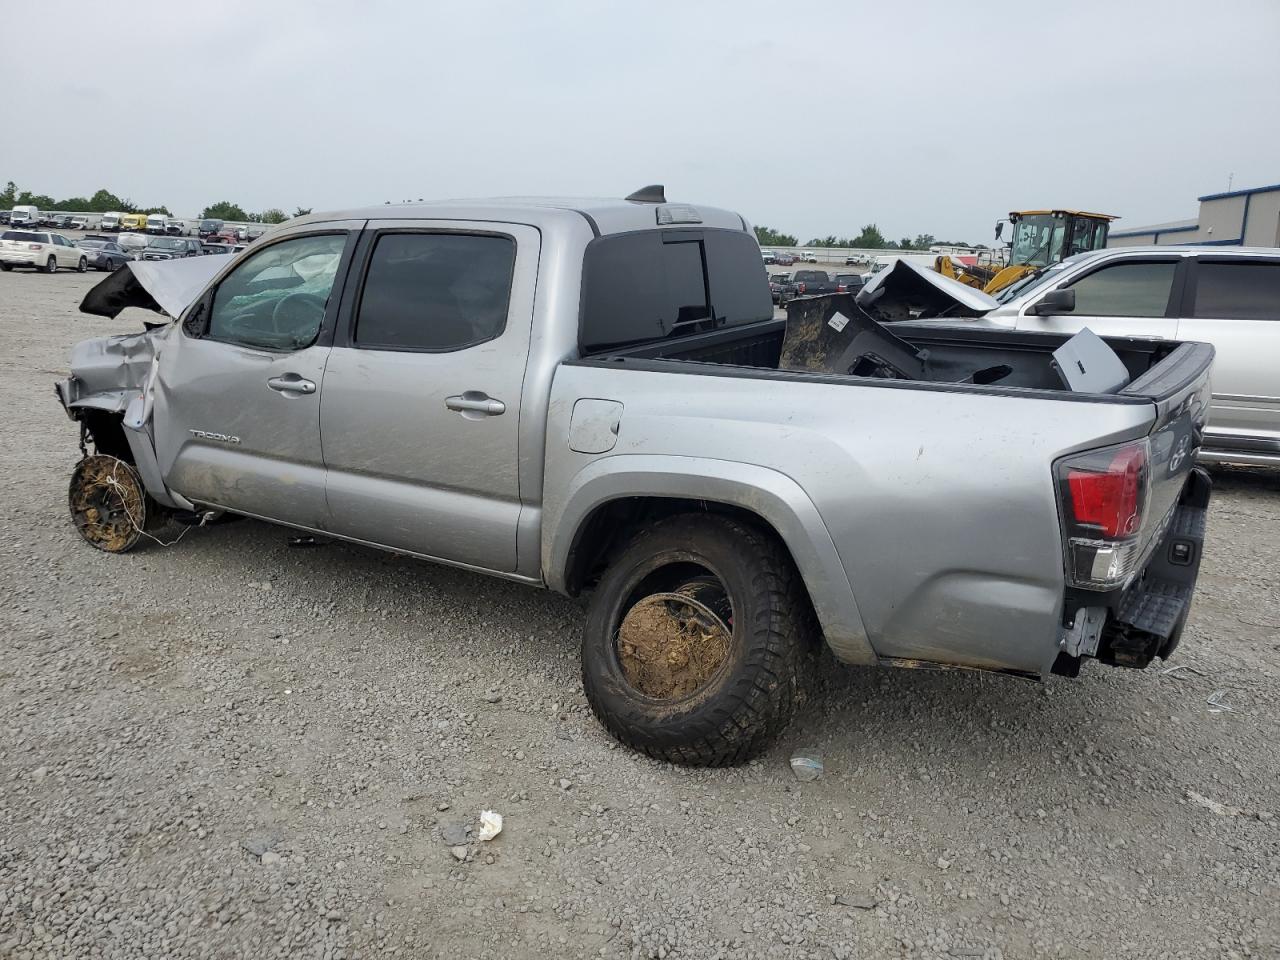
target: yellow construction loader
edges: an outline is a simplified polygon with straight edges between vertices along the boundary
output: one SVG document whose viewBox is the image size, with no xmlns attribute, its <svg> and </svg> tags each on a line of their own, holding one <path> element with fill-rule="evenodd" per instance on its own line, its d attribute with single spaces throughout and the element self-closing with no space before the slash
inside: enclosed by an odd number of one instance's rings
<svg viewBox="0 0 1280 960">
<path fill-rule="evenodd" d="M 1012 226 L 1012 237 L 1008 250 L 1008 261 L 979 259 L 973 265 L 967 265 L 948 256 L 939 256 L 935 262 L 935 269 L 942 274 L 992 294 L 1004 289 L 1030 273 L 1061 261 L 1072 255 L 1105 247 L 1110 222 L 1119 218 L 1114 215 L 1067 210 L 1032 210 L 1010 212 L 1007 222 Z M 996 223 L 995 239 L 999 242 L 1006 221 L 1001 220 Z"/>
</svg>

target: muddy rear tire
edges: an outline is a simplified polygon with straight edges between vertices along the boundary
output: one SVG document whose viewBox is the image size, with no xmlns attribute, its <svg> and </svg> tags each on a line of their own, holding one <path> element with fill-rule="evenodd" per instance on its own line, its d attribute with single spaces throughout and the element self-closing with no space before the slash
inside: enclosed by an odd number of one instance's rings
<svg viewBox="0 0 1280 960">
<path fill-rule="evenodd" d="M 611 563 L 592 597 L 584 632 L 583 679 L 587 698 L 598 719 L 620 741 L 657 759 L 703 767 L 742 763 L 761 751 L 790 722 L 800 692 L 803 660 L 809 644 L 808 603 L 791 560 L 773 535 L 753 525 L 711 514 L 682 514 L 663 520 L 636 535 Z M 656 629 L 649 635 L 636 630 L 646 623 Z"/>
</svg>

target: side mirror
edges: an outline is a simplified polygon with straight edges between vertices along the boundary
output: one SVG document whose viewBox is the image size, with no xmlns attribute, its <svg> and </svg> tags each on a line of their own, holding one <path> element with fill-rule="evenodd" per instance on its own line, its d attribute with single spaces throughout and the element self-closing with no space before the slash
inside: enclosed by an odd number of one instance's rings
<svg viewBox="0 0 1280 960">
<path fill-rule="evenodd" d="M 999 241 L 1002 235 L 1004 222 L 1002 221 L 997 221 L 995 225 L 994 240 Z"/>
<path fill-rule="evenodd" d="M 1029 308 L 1028 313 L 1036 316 L 1074 312 L 1076 304 L 1076 297 L 1075 290 L 1070 288 L 1050 290 L 1037 302 Z"/>
</svg>

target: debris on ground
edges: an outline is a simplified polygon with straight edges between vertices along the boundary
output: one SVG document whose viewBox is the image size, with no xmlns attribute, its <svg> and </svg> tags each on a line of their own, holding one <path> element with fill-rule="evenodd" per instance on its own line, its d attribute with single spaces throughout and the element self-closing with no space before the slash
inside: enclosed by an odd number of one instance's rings
<svg viewBox="0 0 1280 960">
<path fill-rule="evenodd" d="M 1179 664 L 1165 669 L 1161 671 L 1161 676 L 1168 676 L 1177 679 L 1187 679 L 1182 675 L 1184 671 L 1202 677 L 1208 677 L 1209 674 L 1189 664 Z"/>
<path fill-rule="evenodd" d="M 460 862 L 465 861 L 468 855 L 468 848 L 463 845 L 456 845 L 451 847 L 450 848 L 450 852 L 454 859 Z"/>
<path fill-rule="evenodd" d="M 1206 701 L 1209 708 L 1209 712 L 1215 714 L 1221 713 L 1234 712 L 1234 708 L 1225 702 L 1228 690 L 1217 690 L 1210 694 Z"/>
<path fill-rule="evenodd" d="M 810 782 L 818 779 L 823 775 L 824 769 L 823 761 L 814 751 L 804 750 L 797 753 L 790 758 L 790 765 L 793 773 L 800 782 Z"/>
<path fill-rule="evenodd" d="M 1220 803 L 1202 795 L 1194 790 L 1188 789 L 1185 796 L 1193 803 L 1203 807 L 1220 816 L 1240 816 L 1243 812 L 1240 808 Z"/>
<path fill-rule="evenodd" d="M 477 836 L 481 842 L 492 840 L 503 830 L 503 820 L 502 815 L 493 811 L 485 810 L 480 813 L 480 829 Z"/>
<path fill-rule="evenodd" d="M 469 841 L 470 829 L 468 825 L 460 822 L 449 822 L 438 825 L 444 843 L 448 846 L 466 845 Z"/>
<path fill-rule="evenodd" d="M 267 833 L 262 833 L 249 836 L 243 839 L 240 844 L 243 849 L 252 855 L 260 858 L 274 846 L 278 838 L 275 834 Z"/>
</svg>

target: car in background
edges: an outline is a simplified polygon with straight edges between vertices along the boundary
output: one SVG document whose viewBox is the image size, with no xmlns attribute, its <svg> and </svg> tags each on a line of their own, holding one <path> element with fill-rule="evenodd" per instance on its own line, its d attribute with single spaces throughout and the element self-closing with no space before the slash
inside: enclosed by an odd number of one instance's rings
<svg viewBox="0 0 1280 960">
<path fill-rule="evenodd" d="M 795 298 L 797 294 L 797 285 L 792 281 L 790 273 L 770 274 L 769 281 L 772 299 L 775 305 L 783 306 L 790 300 Z"/>
<path fill-rule="evenodd" d="M 864 275 L 855 273 L 841 273 L 835 275 L 834 280 L 837 286 L 836 293 L 857 293 L 865 283 L 865 279 Z"/>
<path fill-rule="evenodd" d="M 186 232 L 186 225 L 184 221 L 174 218 L 167 218 L 165 226 L 165 234 L 173 236 L 183 236 Z"/>
<path fill-rule="evenodd" d="M 0 225 L 8 225 L 11 219 L 11 215 L 10 211 L 0 210 Z"/>
<path fill-rule="evenodd" d="M 40 222 L 40 213 L 37 207 L 30 205 L 15 205 L 12 209 L 10 214 L 12 226 L 16 228 L 25 228 L 30 229 L 38 226 Z"/>
<path fill-rule="evenodd" d="M 219 219 L 207 218 L 201 220 L 197 229 L 197 234 L 201 240 L 206 240 L 218 235 L 224 229 L 224 221 Z"/>
<path fill-rule="evenodd" d="M 53 227 L 64 230 L 73 228 L 73 224 L 71 215 L 56 215 L 51 218 Z"/>
<path fill-rule="evenodd" d="M 233 248 L 231 244 L 217 243 L 207 243 L 201 243 L 201 251 L 202 255 L 223 255 L 233 253 Z"/>
<path fill-rule="evenodd" d="M 102 214 L 99 223 L 99 229 L 105 231 L 118 232 L 121 228 L 121 219 L 123 214 L 116 212 L 107 212 Z"/>
<path fill-rule="evenodd" d="M 134 232 L 120 233 L 116 241 L 133 259 L 141 259 L 141 252 L 148 246 L 149 238 L 143 234 Z"/>
<path fill-rule="evenodd" d="M 808 263 L 812 263 L 816 264 L 818 261 L 816 254 L 811 251 L 806 251 L 797 255 L 798 262 Z"/>
<path fill-rule="evenodd" d="M 845 258 L 844 264 L 847 266 L 865 266 L 873 264 L 873 259 L 865 255 L 850 255 Z"/>
<path fill-rule="evenodd" d="M 140 259 L 147 261 L 156 261 L 169 260 L 202 255 L 198 240 L 165 236 L 157 236 L 149 239 L 145 247 L 142 251 Z"/>
<path fill-rule="evenodd" d="M 165 235 L 168 219 L 165 215 L 157 213 L 152 213 L 145 216 L 145 232 L 154 235 Z"/>
<path fill-rule="evenodd" d="M 88 268 L 88 255 L 61 235 L 42 231 L 16 230 L 7 230 L 0 233 L 0 270 L 7 272 L 16 266 L 23 266 L 48 273 L 54 273 L 60 268 L 73 268 L 85 273 Z"/>
<path fill-rule="evenodd" d="M 782 266 L 790 266 L 795 263 L 795 259 L 793 255 L 789 253 L 780 252 L 776 254 L 775 261 L 776 264 Z"/>
<path fill-rule="evenodd" d="M 775 264 L 777 261 L 777 256 L 775 251 L 762 249 L 761 253 L 764 264 L 769 265 Z"/>
<path fill-rule="evenodd" d="M 85 238 L 76 242 L 76 246 L 85 252 L 90 266 L 96 269 L 110 272 L 119 268 L 127 261 L 132 259 L 131 255 L 112 239 L 104 238 Z"/>
<path fill-rule="evenodd" d="M 70 228 L 73 229 L 83 231 L 89 229 L 89 217 L 72 217 Z"/>
<path fill-rule="evenodd" d="M 143 233 L 146 229 L 147 222 L 147 218 L 146 214 L 130 213 L 120 215 L 118 222 L 118 229 L 123 232 Z"/>
<path fill-rule="evenodd" d="M 820 270 L 797 270 L 792 278 L 797 288 L 796 296 L 815 296 L 836 293 L 836 285 L 827 272 Z"/>
</svg>

